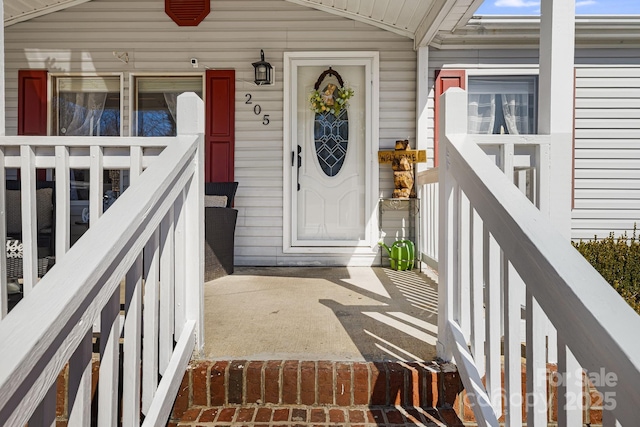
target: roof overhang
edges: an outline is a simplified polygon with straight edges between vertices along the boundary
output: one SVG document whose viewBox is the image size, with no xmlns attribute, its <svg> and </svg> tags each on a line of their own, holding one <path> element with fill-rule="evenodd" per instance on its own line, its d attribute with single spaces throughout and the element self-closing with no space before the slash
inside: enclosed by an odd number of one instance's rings
<svg viewBox="0 0 640 427">
<path fill-rule="evenodd" d="M 87 2 L 92 0 L 59 0 L 55 1 L 49 0 L 4 0 L 4 26 L 6 27 L 41 16 L 58 11 Z"/>
<path fill-rule="evenodd" d="M 345 1 L 339 2 L 332 0 L 285 0 L 293 3 L 309 7 L 332 14 L 368 24 L 414 40 L 414 47 L 427 46 L 439 31 L 454 31 L 459 27 L 464 25 L 482 3 L 484 0 L 422 0 L 418 1 L 398 0 L 360 0 L 357 4 Z"/>
<path fill-rule="evenodd" d="M 441 31 L 433 38 L 431 46 L 441 49 L 511 48 L 538 48 L 540 35 L 540 16 L 473 16 L 466 24 L 451 32 Z M 640 40 L 637 35 L 640 27 L 640 15 L 576 15 L 575 22 L 576 48 L 640 47 Z"/>
<path fill-rule="evenodd" d="M 459 28 L 465 25 L 484 0 L 362 0 L 358 2 L 326 0 L 286 0 L 286 1 L 377 27 L 413 40 L 415 48 L 429 45 L 438 33 L 454 32 Z M 5 27 L 9 26 L 84 3 L 92 0 L 4 0 L 4 23 Z"/>
</svg>

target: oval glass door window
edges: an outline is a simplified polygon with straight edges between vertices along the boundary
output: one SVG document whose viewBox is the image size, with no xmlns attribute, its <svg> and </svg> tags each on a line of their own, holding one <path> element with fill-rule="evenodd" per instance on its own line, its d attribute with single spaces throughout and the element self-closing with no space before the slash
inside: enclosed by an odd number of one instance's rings
<svg viewBox="0 0 640 427">
<path fill-rule="evenodd" d="M 347 153 L 348 145 L 349 128 L 347 108 L 341 110 L 337 117 L 333 114 L 329 112 L 315 114 L 314 125 L 314 138 L 316 154 L 321 168 L 327 176 L 332 177 L 337 175 L 342 167 Z"/>
</svg>

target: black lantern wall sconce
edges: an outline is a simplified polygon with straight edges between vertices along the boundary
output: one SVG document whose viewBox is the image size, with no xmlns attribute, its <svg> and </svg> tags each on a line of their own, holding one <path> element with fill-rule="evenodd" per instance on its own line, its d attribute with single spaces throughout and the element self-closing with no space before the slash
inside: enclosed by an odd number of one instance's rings
<svg viewBox="0 0 640 427">
<path fill-rule="evenodd" d="M 255 76 L 254 80 L 255 84 L 259 86 L 264 85 L 273 85 L 273 80 L 274 70 L 270 63 L 266 62 L 264 58 L 264 52 L 261 48 L 261 60 L 257 62 L 252 63 L 254 70 Z"/>
</svg>

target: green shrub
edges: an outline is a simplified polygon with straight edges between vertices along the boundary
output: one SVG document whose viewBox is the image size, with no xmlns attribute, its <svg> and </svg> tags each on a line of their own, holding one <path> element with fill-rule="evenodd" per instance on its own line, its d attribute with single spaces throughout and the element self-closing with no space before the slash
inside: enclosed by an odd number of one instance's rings
<svg viewBox="0 0 640 427">
<path fill-rule="evenodd" d="M 612 233 L 605 239 L 573 242 L 574 246 L 588 261 L 617 291 L 629 304 L 640 315 L 640 240 L 636 234 L 636 229 L 634 225 L 633 237 L 629 238 L 626 233 L 616 239 Z"/>
</svg>

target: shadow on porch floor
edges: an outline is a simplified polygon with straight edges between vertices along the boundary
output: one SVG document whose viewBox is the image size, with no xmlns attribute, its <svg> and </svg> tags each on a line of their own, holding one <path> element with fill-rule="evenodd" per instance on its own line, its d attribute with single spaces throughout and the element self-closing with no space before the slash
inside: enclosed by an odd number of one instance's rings
<svg viewBox="0 0 640 427">
<path fill-rule="evenodd" d="M 376 267 L 236 267 L 235 274 L 205 283 L 205 360 L 269 360 L 278 359 L 348 361 L 432 361 L 436 356 L 437 284 L 428 276 L 417 271 L 398 271 Z"/>
</svg>

